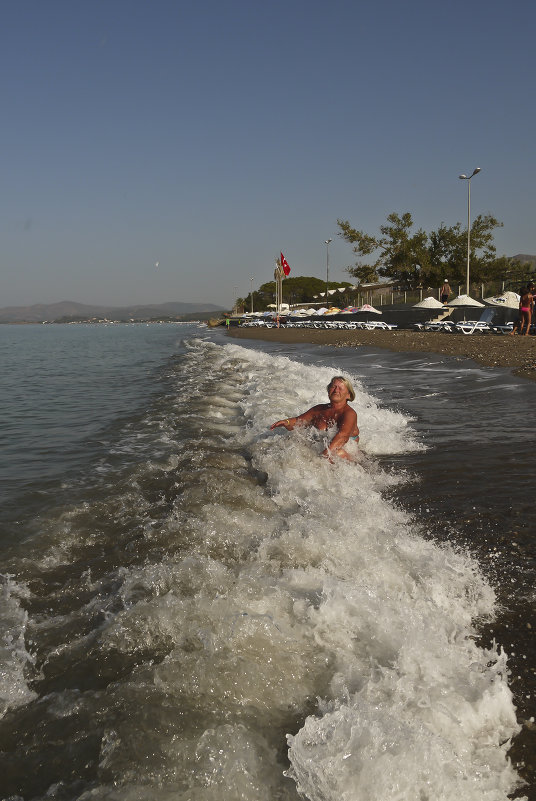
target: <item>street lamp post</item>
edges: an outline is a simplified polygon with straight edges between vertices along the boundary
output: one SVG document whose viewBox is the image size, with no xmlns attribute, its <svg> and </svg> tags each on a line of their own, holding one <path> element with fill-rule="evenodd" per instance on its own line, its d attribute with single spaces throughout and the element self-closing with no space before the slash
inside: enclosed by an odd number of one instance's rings
<svg viewBox="0 0 536 801">
<path fill-rule="evenodd" d="M 254 309 L 253 308 L 253 277 L 250 279 L 251 283 L 251 288 L 250 292 L 251 300 L 251 313 L 253 314 Z"/>
<path fill-rule="evenodd" d="M 466 294 L 469 295 L 470 277 L 470 192 L 471 178 L 482 170 L 480 167 L 475 168 L 470 176 L 463 174 L 459 175 L 459 179 L 467 180 L 468 184 L 468 203 L 467 226 L 467 255 L 466 278 Z"/>
<path fill-rule="evenodd" d="M 324 241 L 326 245 L 326 306 L 328 306 L 328 298 L 329 276 L 329 243 L 333 240 L 330 238 Z"/>
</svg>

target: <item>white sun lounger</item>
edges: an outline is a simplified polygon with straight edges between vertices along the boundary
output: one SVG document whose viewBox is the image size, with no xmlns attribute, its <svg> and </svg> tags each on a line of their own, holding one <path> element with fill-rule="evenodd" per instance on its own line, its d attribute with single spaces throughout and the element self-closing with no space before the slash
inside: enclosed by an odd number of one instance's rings
<svg viewBox="0 0 536 801">
<path fill-rule="evenodd" d="M 436 322 L 428 322 L 424 324 L 424 330 L 429 331 L 438 331 L 450 333 L 454 330 L 454 323 L 450 321 L 440 321 Z"/>
<path fill-rule="evenodd" d="M 466 335 L 470 335 L 474 333 L 480 333 L 489 332 L 491 329 L 488 323 L 484 322 L 474 321 L 466 321 L 465 323 L 456 323 L 456 330 L 460 331 Z"/>
<path fill-rule="evenodd" d="M 383 321 L 371 321 L 362 324 L 362 326 L 368 330 L 380 329 L 387 330 L 392 330 L 398 326 L 393 324 L 388 324 Z"/>
<path fill-rule="evenodd" d="M 497 334 L 502 335 L 508 334 L 512 332 L 513 328 L 513 323 L 511 322 L 504 325 L 495 325 L 491 326 L 492 331 Z"/>
</svg>

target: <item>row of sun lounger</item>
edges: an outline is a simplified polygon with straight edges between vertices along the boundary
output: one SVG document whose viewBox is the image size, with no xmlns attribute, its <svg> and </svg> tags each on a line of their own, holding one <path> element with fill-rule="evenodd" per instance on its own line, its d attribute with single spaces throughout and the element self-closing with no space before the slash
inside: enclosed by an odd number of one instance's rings
<svg viewBox="0 0 536 801">
<path fill-rule="evenodd" d="M 509 334 L 513 329 L 513 322 L 505 325 L 492 325 L 486 322 L 476 321 L 468 321 L 455 323 L 451 321 L 431 322 L 415 323 L 414 328 L 425 331 L 438 331 L 446 333 L 461 333 L 465 335 L 480 333 Z M 281 323 L 281 327 L 292 328 L 306 328 L 348 330 L 355 330 L 359 329 L 372 330 L 376 329 L 389 330 L 397 329 L 396 325 L 386 323 L 382 321 L 357 322 L 333 321 L 322 320 L 316 321 L 305 321 L 301 320 Z M 254 320 L 243 323 L 242 327 L 263 327 L 272 328 L 278 326 L 275 321 Z"/>
<path fill-rule="evenodd" d="M 370 330 L 377 329 L 390 330 L 398 328 L 393 324 L 388 324 L 382 321 L 361 322 L 351 321 L 353 322 L 337 321 L 290 321 L 280 324 L 280 327 L 293 328 L 312 328 L 328 330 L 330 329 L 339 330 L 352 330 L 363 329 Z M 273 321 L 249 321 L 242 324 L 242 327 L 267 327 L 269 328 L 276 327 L 277 323 Z"/>
<path fill-rule="evenodd" d="M 451 321 L 434 322 L 418 323 L 414 324 L 419 330 L 430 331 L 440 331 L 446 333 L 461 333 L 467 335 L 478 333 L 510 334 L 513 328 L 513 323 L 509 323 L 505 325 L 493 325 L 489 323 L 480 321 L 467 321 L 455 323 Z"/>
</svg>

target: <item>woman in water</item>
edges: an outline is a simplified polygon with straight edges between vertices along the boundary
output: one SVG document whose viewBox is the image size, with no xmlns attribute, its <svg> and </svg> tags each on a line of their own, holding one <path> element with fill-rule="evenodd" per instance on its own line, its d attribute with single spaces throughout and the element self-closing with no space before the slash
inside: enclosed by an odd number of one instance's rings
<svg viewBox="0 0 536 801">
<path fill-rule="evenodd" d="M 270 426 L 271 430 L 278 427 L 284 427 L 288 430 L 303 426 L 305 427 L 312 426 L 322 431 L 337 429 L 329 445 L 323 452 L 323 456 L 329 459 L 334 454 L 341 458 L 352 459 L 344 447 L 349 440 L 359 442 L 359 430 L 357 424 L 357 416 L 355 410 L 348 405 L 348 401 L 353 401 L 355 397 L 355 392 L 349 380 L 341 376 L 334 376 L 327 388 L 329 403 L 316 405 L 302 414 L 295 417 L 277 421 Z"/>
</svg>

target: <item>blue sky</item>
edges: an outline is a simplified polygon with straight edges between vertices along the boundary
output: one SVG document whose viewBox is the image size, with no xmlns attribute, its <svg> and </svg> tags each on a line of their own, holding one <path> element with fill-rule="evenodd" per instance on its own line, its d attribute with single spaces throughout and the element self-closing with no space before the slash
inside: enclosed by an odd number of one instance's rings
<svg viewBox="0 0 536 801">
<path fill-rule="evenodd" d="M 84 303 L 118 304 L 204 301 L 229 306 L 239 296 L 273 277 L 274 259 L 282 249 L 294 274 L 326 276 L 326 238 L 330 238 L 330 279 L 349 278 L 343 269 L 353 261 L 350 247 L 337 237 L 337 217 L 374 234 L 390 212 L 411 212 L 417 226 L 428 230 L 467 219 L 467 186 L 457 175 L 482 167 L 471 183 L 471 213 L 492 213 L 505 224 L 495 236 L 498 254 L 536 253 L 535 212 L 536 187 L 533 35 L 536 21 L 535 3 L 458 0 L 448 3 L 429 2 L 280 0 L 150 0 L 3 0 L 0 40 L 1 166 L 0 175 L 0 306 L 73 300 Z"/>
</svg>

